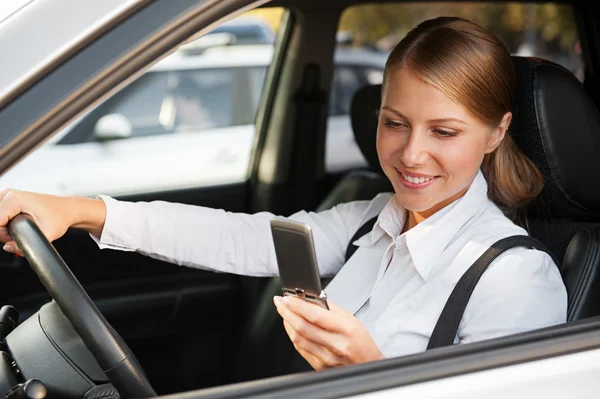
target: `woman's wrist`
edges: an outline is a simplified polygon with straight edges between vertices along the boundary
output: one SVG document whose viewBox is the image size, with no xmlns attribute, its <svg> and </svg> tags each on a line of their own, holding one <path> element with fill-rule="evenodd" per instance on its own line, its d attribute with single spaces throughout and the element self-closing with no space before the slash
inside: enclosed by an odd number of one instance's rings
<svg viewBox="0 0 600 399">
<path fill-rule="evenodd" d="M 104 201 L 100 199 L 95 199 L 83 197 L 70 197 L 67 206 L 71 207 L 71 214 L 72 216 L 71 227 L 82 229 L 99 238 L 101 236 L 104 226 L 106 218 L 106 207 Z"/>
</svg>

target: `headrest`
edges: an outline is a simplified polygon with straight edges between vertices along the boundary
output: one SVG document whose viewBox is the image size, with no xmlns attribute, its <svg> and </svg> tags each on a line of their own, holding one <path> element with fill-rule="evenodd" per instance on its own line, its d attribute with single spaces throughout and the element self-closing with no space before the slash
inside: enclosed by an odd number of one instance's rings
<svg viewBox="0 0 600 399">
<path fill-rule="evenodd" d="M 552 62 L 536 58 L 513 56 L 516 75 L 515 103 L 513 109 L 513 119 L 509 133 L 517 145 L 535 164 L 543 174 L 545 184 L 542 193 L 530 206 L 538 218 L 547 216 L 588 220 L 600 218 L 600 113 L 576 77 L 564 68 Z M 373 169 L 381 172 L 376 150 L 377 112 L 380 108 L 381 94 L 381 84 L 360 88 L 354 95 L 351 106 L 351 120 L 355 138 L 363 154 Z"/>
<path fill-rule="evenodd" d="M 352 99 L 350 111 L 351 121 L 353 131 L 355 139 L 361 151 L 372 169 L 377 172 L 383 174 L 379 161 L 376 148 L 376 138 L 378 122 L 378 118 L 377 113 L 380 109 L 382 84 L 376 85 L 369 85 L 357 90 Z"/>
</svg>

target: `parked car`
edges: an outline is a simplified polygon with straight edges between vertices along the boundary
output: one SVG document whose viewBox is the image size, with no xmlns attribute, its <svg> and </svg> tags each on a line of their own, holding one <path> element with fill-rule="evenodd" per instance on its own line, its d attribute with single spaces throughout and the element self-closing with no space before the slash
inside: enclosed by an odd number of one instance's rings
<svg viewBox="0 0 600 399">
<path fill-rule="evenodd" d="M 212 34 L 223 33 L 229 33 L 233 35 L 234 39 L 233 43 L 236 45 L 257 44 L 274 44 L 276 36 L 269 24 L 263 19 L 255 17 L 239 17 L 222 24 L 211 31 Z"/>
<path fill-rule="evenodd" d="M 186 45 L 151 68 L 147 73 L 56 135 L 46 144 L 1 177 L 0 185 L 51 194 L 95 196 L 98 192 L 115 196 L 183 189 L 199 186 L 226 184 L 242 181 L 246 178 L 255 133 L 254 120 L 267 70 L 273 56 L 273 45 L 228 45 L 222 41 L 225 30 L 218 30 Z M 330 93 L 326 159 L 329 172 L 367 165 L 355 141 L 349 120 L 349 107 L 353 93 L 363 85 L 381 83 L 386 57 L 376 52 L 360 49 L 343 48 L 336 51 L 334 77 Z M 175 165 L 168 161 L 175 153 L 180 161 Z M 227 29 L 239 26 L 229 22 Z M 171 170 L 164 171 L 168 163 Z"/>
</svg>

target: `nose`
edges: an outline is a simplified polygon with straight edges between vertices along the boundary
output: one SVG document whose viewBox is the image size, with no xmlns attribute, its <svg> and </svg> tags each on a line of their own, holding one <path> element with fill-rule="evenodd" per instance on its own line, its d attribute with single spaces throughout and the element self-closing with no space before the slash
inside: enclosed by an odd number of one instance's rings
<svg viewBox="0 0 600 399">
<path fill-rule="evenodd" d="M 428 154 L 426 139 L 426 135 L 425 134 L 414 129 L 407 135 L 407 139 L 401 152 L 401 160 L 406 167 L 412 167 L 424 164 L 427 160 L 429 155 Z"/>
</svg>

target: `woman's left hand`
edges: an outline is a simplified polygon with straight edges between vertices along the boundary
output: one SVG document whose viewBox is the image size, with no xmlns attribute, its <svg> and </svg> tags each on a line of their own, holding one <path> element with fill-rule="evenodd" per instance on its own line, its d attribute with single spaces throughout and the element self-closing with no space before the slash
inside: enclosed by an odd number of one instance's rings
<svg viewBox="0 0 600 399">
<path fill-rule="evenodd" d="M 383 355 L 365 327 L 351 314 L 328 300 L 329 310 L 324 309 L 319 306 L 294 297 L 283 297 L 275 296 L 274 301 L 278 312 L 284 320 L 284 326 L 296 349 L 310 364 L 316 370 L 384 359 Z"/>
</svg>

